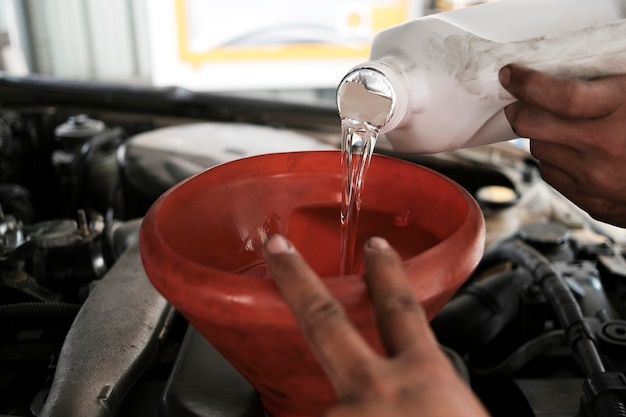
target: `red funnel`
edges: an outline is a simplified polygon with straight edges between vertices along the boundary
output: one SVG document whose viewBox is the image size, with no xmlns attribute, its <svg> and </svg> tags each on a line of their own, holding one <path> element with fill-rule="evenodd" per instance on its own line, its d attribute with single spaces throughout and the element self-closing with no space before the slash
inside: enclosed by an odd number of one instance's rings
<svg viewBox="0 0 626 417">
<path fill-rule="evenodd" d="M 207 170 L 173 187 L 154 204 L 145 217 L 140 231 L 140 249 L 146 272 L 155 286 L 224 356 L 259 392 L 268 413 L 274 417 L 317 416 L 334 401 L 333 391 L 296 327 L 294 320 L 263 265 L 261 247 L 267 236 L 278 232 L 288 237 L 321 276 L 334 295 L 344 304 L 349 316 L 371 343 L 380 349 L 374 318 L 363 279 L 360 275 L 338 277 L 341 191 L 341 157 L 339 151 L 270 154 L 237 160 Z M 417 294 L 431 319 L 465 280 L 479 260 L 483 249 L 484 227 L 482 214 L 475 202 L 465 190 L 439 174 L 414 164 L 374 154 L 364 184 L 358 250 L 367 236 L 384 236 L 402 254 Z"/>
</svg>

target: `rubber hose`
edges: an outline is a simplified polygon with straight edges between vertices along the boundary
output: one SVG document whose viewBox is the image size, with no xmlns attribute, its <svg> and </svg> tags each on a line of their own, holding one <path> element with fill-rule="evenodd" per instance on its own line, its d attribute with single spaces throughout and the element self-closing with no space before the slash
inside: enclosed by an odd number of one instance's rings
<svg viewBox="0 0 626 417">
<path fill-rule="evenodd" d="M 520 294 L 532 284 L 534 278 L 525 270 L 515 270 L 493 274 L 487 278 L 474 283 L 466 287 L 448 303 L 444 307 L 431 322 L 431 327 L 440 343 L 462 354 L 477 350 L 492 340 L 519 314 Z"/>
<path fill-rule="evenodd" d="M 59 302 L 29 302 L 27 303 L 23 303 L 0 305 L 0 318 L 9 318 L 29 316 L 52 316 L 64 318 L 74 318 L 82 306 L 79 304 L 75 304 Z"/>
<path fill-rule="evenodd" d="M 559 329 L 541 335 L 535 338 L 530 340 L 514 351 L 511 355 L 494 367 L 488 368 L 482 368 L 472 367 L 472 372 L 478 375 L 493 378 L 500 378 L 507 377 L 516 372 L 533 359 L 548 349 L 562 345 L 566 341 L 565 332 Z"/>
<path fill-rule="evenodd" d="M 516 239 L 506 241 L 488 250 L 476 270 L 478 273 L 503 262 L 509 261 L 526 269 L 534 276 L 536 281 L 541 287 L 545 297 L 557 315 L 560 325 L 566 332 L 570 344 L 577 354 L 586 376 L 606 372 L 591 334 L 591 330 L 586 326 L 582 312 L 578 303 L 558 272 L 547 258 L 536 250 L 520 240 Z M 620 396 L 609 392 L 598 395 L 594 408 L 594 412 L 597 417 L 626 417 L 626 408 Z"/>
<path fill-rule="evenodd" d="M 477 269 L 478 272 L 482 271 L 502 262 L 509 261 L 527 269 L 533 276 L 542 289 L 544 295 L 555 313 L 562 328 L 566 331 L 570 344 L 577 353 L 586 376 L 605 370 L 592 338 L 591 333 L 584 321 L 584 317 L 578 303 L 558 272 L 550 261 L 539 252 L 522 241 L 517 239 L 504 242 L 487 251 Z"/>
<path fill-rule="evenodd" d="M 622 417 L 626 416 L 626 409 L 620 395 L 616 392 L 605 392 L 598 395 L 593 408 L 594 415 L 600 417 Z"/>
</svg>

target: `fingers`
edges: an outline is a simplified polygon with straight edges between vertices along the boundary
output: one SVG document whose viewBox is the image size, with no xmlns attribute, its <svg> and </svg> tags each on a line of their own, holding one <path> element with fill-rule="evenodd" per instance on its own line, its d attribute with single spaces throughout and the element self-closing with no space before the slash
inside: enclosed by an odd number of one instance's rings
<svg viewBox="0 0 626 417">
<path fill-rule="evenodd" d="M 621 227 L 626 227 L 625 202 L 623 198 L 625 188 L 620 173 L 610 169 L 608 176 L 600 164 L 607 162 L 601 159 L 593 163 L 583 160 L 584 156 L 566 147 L 541 142 L 531 141 L 531 151 L 540 161 L 540 167 L 542 178 L 549 184 L 574 203 L 585 210 L 595 219 Z M 571 167 L 589 166 L 589 169 L 576 170 Z"/>
<path fill-rule="evenodd" d="M 521 101 L 529 105 L 548 112 L 565 119 L 576 119 L 583 118 L 590 119 L 604 117 L 613 112 L 621 105 L 621 92 L 615 90 L 609 77 L 600 80 L 590 81 L 553 76 L 542 72 L 533 70 L 523 66 L 511 64 L 502 68 L 499 75 L 501 84 L 512 94 Z"/>
<path fill-rule="evenodd" d="M 369 240 L 365 247 L 366 278 L 375 309 L 378 328 L 387 353 L 392 357 L 407 352 L 414 353 L 418 351 L 424 353 L 433 348 L 438 349 L 422 307 L 417 299 L 399 255 L 389 245 L 384 239 L 375 237 Z"/>
<path fill-rule="evenodd" d="M 562 144 L 566 144 L 574 138 L 578 138 L 583 141 L 594 141 L 594 133 L 588 133 L 590 127 L 581 122 L 564 119 L 549 112 L 520 101 L 510 105 L 505 108 L 505 114 L 514 131 L 519 137 L 530 138 L 544 142 L 550 142 Z"/>
<path fill-rule="evenodd" d="M 351 386 L 351 375 L 360 371 L 365 363 L 375 360 L 377 356 L 347 318 L 341 305 L 330 293 L 322 282 L 289 242 L 283 236 L 275 235 L 268 239 L 264 248 L 264 254 L 269 270 L 284 298 L 294 315 L 307 341 L 338 392 L 341 393 Z"/>
<path fill-rule="evenodd" d="M 580 151 L 569 146 L 535 140 L 530 140 L 530 153 L 539 161 L 542 168 L 542 178 L 547 174 L 546 167 L 548 164 L 562 171 L 572 177 L 572 180 L 580 180 L 575 176 L 582 176 L 586 175 L 586 171 L 571 171 L 572 166 L 578 166 L 582 164 Z"/>
<path fill-rule="evenodd" d="M 606 117 L 619 111 L 624 95 L 624 84 L 615 77 L 608 77 L 591 81 L 558 77 L 517 65 L 508 65 L 500 70 L 500 80 L 503 86 L 519 100 L 505 109 L 506 116 L 514 130 L 521 137 L 526 137 L 542 141 L 565 144 L 573 143 L 582 148 L 592 148 L 603 139 L 602 133 L 606 128 Z"/>
<path fill-rule="evenodd" d="M 577 179 L 567 171 L 548 163 L 541 163 L 541 168 L 542 176 L 546 182 L 552 186 L 572 202 L 586 211 L 594 218 L 601 221 L 621 227 L 626 227 L 626 219 L 623 209 L 623 202 L 614 200 L 603 196 L 593 196 L 594 192 L 592 188 Z"/>
<path fill-rule="evenodd" d="M 350 322 L 342 307 L 290 243 L 280 235 L 272 236 L 265 244 L 264 255 L 270 272 L 308 342 L 335 388 L 339 396 L 350 396 L 372 382 L 385 364 L 385 359 L 378 355 Z M 408 279 L 401 259 L 397 253 L 383 238 L 371 238 L 365 248 L 366 278 L 375 309 L 379 333 L 388 353 L 392 356 L 403 360 L 395 363 L 394 367 L 405 372 L 410 365 L 413 369 L 429 363 L 436 369 L 442 364 L 446 364 L 421 306 Z"/>
<path fill-rule="evenodd" d="M 546 182 L 556 189 L 561 191 L 565 196 L 571 199 L 569 190 L 576 189 L 581 186 L 578 181 L 571 173 L 566 170 L 562 169 L 556 165 L 546 162 L 540 162 L 540 169 L 542 177 Z"/>
</svg>

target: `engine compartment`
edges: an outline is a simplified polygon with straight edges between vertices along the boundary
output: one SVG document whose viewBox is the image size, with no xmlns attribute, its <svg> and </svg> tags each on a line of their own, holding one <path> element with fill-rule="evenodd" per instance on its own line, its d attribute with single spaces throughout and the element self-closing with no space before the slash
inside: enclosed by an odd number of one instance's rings
<svg viewBox="0 0 626 417">
<path fill-rule="evenodd" d="M 265 413 L 252 387 L 154 291 L 144 273 L 135 240 L 144 212 L 161 193 L 182 179 L 218 163 L 257 153 L 301 149 L 324 149 L 337 147 L 339 122 L 335 109 L 195 93 L 179 89 L 158 89 L 89 83 L 68 83 L 40 78 L 0 77 L 0 408 L 2 416 L 261 416 Z M 376 151 L 429 167 L 457 181 L 477 199 L 484 213 L 487 229 L 487 251 L 478 269 L 432 323 L 435 334 L 457 368 L 494 416 L 626 416 L 624 401 L 626 344 L 625 231 L 595 222 L 541 181 L 537 166 L 526 151 L 508 142 L 436 155 L 404 155 L 393 152 L 383 141 Z"/>
</svg>

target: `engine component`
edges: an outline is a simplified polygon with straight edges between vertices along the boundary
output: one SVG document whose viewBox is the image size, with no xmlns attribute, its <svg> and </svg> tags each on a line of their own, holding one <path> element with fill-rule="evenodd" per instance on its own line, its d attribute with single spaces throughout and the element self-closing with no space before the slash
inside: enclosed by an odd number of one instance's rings
<svg viewBox="0 0 626 417">
<path fill-rule="evenodd" d="M 117 149 L 124 137 L 124 132 L 119 128 L 107 128 L 102 121 L 92 119 L 82 113 L 71 117 L 55 129 L 56 147 L 51 156 L 52 164 L 56 169 L 59 180 L 59 191 L 62 198 L 68 201 L 67 210 L 72 211 L 88 206 L 101 213 L 105 213 L 113 203 L 114 194 L 119 182 L 119 172 L 116 156 Z"/>
<path fill-rule="evenodd" d="M 138 246 L 127 251 L 95 288 L 83 305 L 67 336 L 57 364 L 57 372 L 39 417 L 109 417 L 115 414 L 128 390 L 154 358 L 160 344 L 165 336 L 174 316 L 174 310 L 151 285 L 141 266 Z"/>
<path fill-rule="evenodd" d="M 431 322 L 431 326 L 440 343 L 460 353 L 470 353 L 488 343 L 497 335 L 519 314 L 521 293 L 529 287 L 532 282 L 532 278 L 528 272 L 515 270 L 495 274 L 484 280 L 479 281 L 465 288 L 451 301 L 440 312 Z"/>
<path fill-rule="evenodd" d="M 477 270 L 482 270 L 503 261 L 511 261 L 531 271 L 537 284 L 541 287 L 548 303 L 554 310 L 561 328 L 565 331 L 568 342 L 576 354 L 581 369 L 586 378 L 584 387 L 586 395 L 583 399 L 582 404 L 586 411 L 596 417 L 621 416 L 626 416 L 626 408 L 620 392 L 626 392 L 626 380 L 620 371 L 613 371 L 605 367 L 596 343 L 594 335 L 581 310 L 580 306 L 564 281 L 559 270 L 545 257 L 540 253 L 520 240 L 510 240 L 495 247 L 486 253 Z"/>
</svg>

